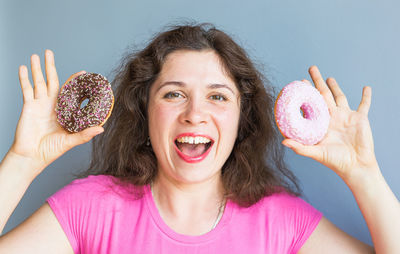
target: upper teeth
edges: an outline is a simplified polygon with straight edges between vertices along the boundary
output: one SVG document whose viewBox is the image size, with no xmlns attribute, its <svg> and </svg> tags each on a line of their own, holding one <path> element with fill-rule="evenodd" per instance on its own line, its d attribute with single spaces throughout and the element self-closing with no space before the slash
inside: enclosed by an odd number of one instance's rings
<svg viewBox="0 0 400 254">
<path fill-rule="evenodd" d="M 203 143 L 207 143 L 211 142 L 211 140 L 205 137 L 197 136 L 199 137 L 191 137 L 185 136 L 183 137 L 179 137 L 177 140 L 178 142 L 183 143 L 196 144 Z"/>
</svg>

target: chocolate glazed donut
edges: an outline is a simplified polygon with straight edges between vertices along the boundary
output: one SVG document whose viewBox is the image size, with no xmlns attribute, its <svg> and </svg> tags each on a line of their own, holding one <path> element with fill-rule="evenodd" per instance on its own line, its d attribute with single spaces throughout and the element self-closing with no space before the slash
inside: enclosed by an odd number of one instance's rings
<svg viewBox="0 0 400 254">
<path fill-rule="evenodd" d="M 108 81 L 104 76 L 94 73 L 84 73 L 64 84 L 58 97 L 57 107 L 56 105 L 57 120 L 63 128 L 70 132 L 78 132 L 90 127 L 103 125 L 111 114 L 114 102 L 114 98 L 110 83 Z M 87 105 L 81 108 L 82 103 L 85 99 L 89 99 Z"/>
</svg>

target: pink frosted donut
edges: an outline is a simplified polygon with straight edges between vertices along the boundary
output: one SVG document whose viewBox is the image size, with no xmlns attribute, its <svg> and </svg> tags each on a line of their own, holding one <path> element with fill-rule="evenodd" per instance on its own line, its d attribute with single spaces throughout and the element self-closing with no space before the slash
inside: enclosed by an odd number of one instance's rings
<svg viewBox="0 0 400 254">
<path fill-rule="evenodd" d="M 301 81 L 293 81 L 284 87 L 279 94 L 275 104 L 275 119 L 278 127 L 283 136 L 287 138 L 293 139 L 301 143 L 308 145 L 313 145 L 322 140 L 326 133 L 330 122 L 330 114 L 326 103 L 324 99 L 317 89 L 310 85 Z"/>
<path fill-rule="evenodd" d="M 104 76 L 94 73 L 84 73 L 72 79 L 68 83 L 64 84 L 58 97 L 58 101 L 56 107 L 57 119 L 61 126 L 70 132 L 78 132 L 93 126 L 102 126 L 111 114 L 114 102 L 114 98 L 110 84 Z M 86 99 L 88 99 L 88 103 L 82 108 L 82 102 Z"/>
</svg>

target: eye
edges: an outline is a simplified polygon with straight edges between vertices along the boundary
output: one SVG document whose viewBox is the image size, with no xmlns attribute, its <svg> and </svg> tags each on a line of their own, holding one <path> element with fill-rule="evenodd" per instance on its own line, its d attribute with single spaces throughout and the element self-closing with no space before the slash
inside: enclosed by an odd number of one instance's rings
<svg viewBox="0 0 400 254">
<path fill-rule="evenodd" d="M 220 101 L 226 101 L 227 99 L 224 95 L 218 94 L 214 94 L 216 95 L 212 95 L 209 97 L 213 100 Z"/>
<path fill-rule="evenodd" d="M 168 99 L 172 99 L 182 97 L 182 95 L 178 92 L 168 92 L 168 93 L 164 95 L 164 98 Z"/>
</svg>

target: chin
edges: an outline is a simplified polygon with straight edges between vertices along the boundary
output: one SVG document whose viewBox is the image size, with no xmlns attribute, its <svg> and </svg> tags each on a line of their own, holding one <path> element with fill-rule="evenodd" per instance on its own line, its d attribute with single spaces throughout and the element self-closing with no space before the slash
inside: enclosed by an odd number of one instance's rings
<svg viewBox="0 0 400 254">
<path fill-rule="evenodd" d="M 196 184 L 205 182 L 210 180 L 219 176 L 221 171 L 219 170 L 205 172 L 204 169 L 204 165 L 203 167 L 199 165 L 186 165 L 185 167 L 181 167 L 174 172 L 172 172 L 172 177 L 178 182 L 188 184 Z"/>
</svg>

